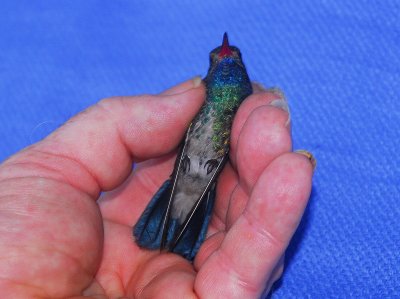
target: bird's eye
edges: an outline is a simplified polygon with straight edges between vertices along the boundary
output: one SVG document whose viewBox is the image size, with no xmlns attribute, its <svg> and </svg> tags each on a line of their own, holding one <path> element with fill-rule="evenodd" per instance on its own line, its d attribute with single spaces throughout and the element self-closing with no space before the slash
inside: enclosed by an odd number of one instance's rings
<svg viewBox="0 0 400 299">
<path fill-rule="evenodd" d="M 214 53 L 211 53 L 210 58 L 211 62 L 215 63 L 216 62 L 218 61 L 218 55 Z"/>
<path fill-rule="evenodd" d="M 208 169 L 207 170 L 207 175 L 211 173 L 218 165 L 219 164 L 218 160 L 214 159 L 210 159 L 212 160 L 209 160 L 205 163 L 204 168 Z"/>
</svg>

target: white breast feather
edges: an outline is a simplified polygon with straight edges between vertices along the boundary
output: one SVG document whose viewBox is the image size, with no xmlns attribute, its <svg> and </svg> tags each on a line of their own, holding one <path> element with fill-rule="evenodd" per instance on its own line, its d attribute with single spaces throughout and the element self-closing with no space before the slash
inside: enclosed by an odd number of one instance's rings
<svg viewBox="0 0 400 299">
<path fill-rule="evenodd" d="M 200 132 L 201 136 L 199 139 L 191 138 L 187 145 L 187 149 L 185 150 L 190 160 L 190 169 L 185 174 L 181 171 L 178 177 L 172 211 L 172 218 L 179 218 L 180 223 L 183 223 L 196 202 L 200 197 L 209 181 L 213 173 L 207 174 L 207 166 L 205 167 L 207 161 L 216 157 L 216 155 L 211 141 L 213 121 L 211 117 L 207 123 L 203 124 Z M 194 127 L 200 126 L 200 122 L 197 122 Z"/>
</svg>

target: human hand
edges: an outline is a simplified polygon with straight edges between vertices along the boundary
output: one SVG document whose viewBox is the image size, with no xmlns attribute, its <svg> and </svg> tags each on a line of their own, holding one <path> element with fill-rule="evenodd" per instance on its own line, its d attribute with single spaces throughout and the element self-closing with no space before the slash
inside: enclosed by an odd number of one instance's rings
<svg viewBox="0 0 400 299">
<path fill-rule="evenodd" d="M 204 89 L 198 78 L 179 85 L 157 96 L 118 97 L 105 100 L 74 117 L 63 126 L 42 141 L 27 148 L 6 160 L 0 167 L 0 298 L 197 298 L 258 298 L 265 288 L 269 289 L 282 273 L 284 252 L 300 220 L 311 190 L 312 165 L 304 155 L 291 153 L 291 140 L 287 112 L 272 105 L 280 106 L 279 94 L 261 90 L 256 85 L 255 92 L 240 107 L 232 127 L 230 159 L 219 179 L 216 202 L 207 238 L 196 257 L 193 265 L 178 255 L 140 249 L 132 240 L 132 227 L 154 193 L 171 173 L 176 155 L 175 149 L 184 135 L 186 129 L 204 101 Z M 101 191 L 108 191 L 99 198 Z M 132 161 L 135 165 L 132 173 Z"/>
</svg>

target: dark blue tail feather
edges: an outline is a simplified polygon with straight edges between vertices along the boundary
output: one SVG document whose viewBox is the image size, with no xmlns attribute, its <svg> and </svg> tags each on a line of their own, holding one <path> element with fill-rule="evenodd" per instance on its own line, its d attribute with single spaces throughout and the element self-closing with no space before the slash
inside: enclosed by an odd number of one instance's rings
<svg viewBox="0 0 400 299">
<path fill-rule="evenodd" d="M 150 249 L 160 249 L 163 232 L 163 223 L 167 208 L 169 199 L 171 194 L 172 184 L 171 180 L 167 180 L 153 197 L 136 224 L 133 230 L 133 234 L 139 246 Z M 184 257 L 189 260 L 193 260 L 206 236 L 208 225 L 211 218 L 215 197 L 215 187 L 213 187 L 202 201 L 194 214 L 182 236 L 172 251 Z M 182 227 L 176 218 L 167 220 L 167 236 L 166 247 L 169 248 Z"/>
<path fill-rule="evenodd" d="M 167 207 L 168 203 L 168 198 L 170 194 L 171 190 L 171 180 L 167 180 L 160 188 L 157 192 L 153 197 L 147 206 L 139 219 L 133 229 L 133 234 L 135 238 L 138 245 L 145 248 L 152 249 L 159 249 L 161 242 L 163 221 Z"/>
<path fill-rule="evenodd" d="M 208 226 L 210 221 L 215 200 L 215 187 L 212 187 L 209 191 L 205 196 L 205 197 L 190 221 L 185 232 L 180 240 L 177 244 L 173 251 L 174 252 L 183 256 L 189 260 L 193 260 L 199 249 L 206 237 Z"/>
</svg>

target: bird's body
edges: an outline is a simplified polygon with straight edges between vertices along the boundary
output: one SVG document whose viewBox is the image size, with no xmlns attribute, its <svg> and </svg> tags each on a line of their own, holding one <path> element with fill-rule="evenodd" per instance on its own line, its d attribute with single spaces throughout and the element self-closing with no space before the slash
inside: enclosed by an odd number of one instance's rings
<svg viewBox="0 0 400 299">
<path fill-rule="evenodd" d="M 204 81 L 207 93 L 205 103 L 190 125 L 175 164 L 171 178 L 164 183 L 149 204 L 134 228 L 134 235 L 139 246 L 152 249 L 158 248 L 165 249 L 180 254 L 189 260 L 193 259 L 205 237 L 212 210 L 215 197 L 216 180 L 227 159 L 231 127 L 234 116 L 240 104 L 252 91 L 251 84 L 241 58 L 239 49 L 229 45 L 225 33 L 223 45 L 213 50 L 210 54 L 210 68 Z"/>
</svg>

